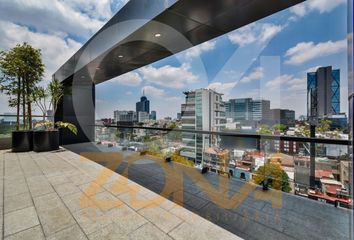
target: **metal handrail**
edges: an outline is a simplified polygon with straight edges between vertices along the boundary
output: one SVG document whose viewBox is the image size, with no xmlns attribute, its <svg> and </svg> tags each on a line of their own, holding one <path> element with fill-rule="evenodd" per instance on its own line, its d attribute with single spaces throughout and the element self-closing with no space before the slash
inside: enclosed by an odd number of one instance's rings
<svg viewBox="0 0 354 240">
<path fill-rule="evenodd" d="M 12 115 L 0 114 L 0 117 L 11 117 L 15 118 L 18 116 L 16 115 Z M 33 117 L 43 117 L 43 115 L 30 115 Z M 52 117 L 55 115 L 44 115 L 44 117 Z M 18 115 L 21 117 L 23 117 L 23 114 Z M 27 114 L 26 116 L 28 116 Z"/>
<path fill-rule="evenodd" d="M 215 135 L 235 137 L 255 139 L 258 140 L 277 140 L 286 141 L 299 142 L 316 143 L 325 144 L 342 145 L 346 145 L 348 146 L 352 144 L 352 140 L 338 139 L 330 139 L 320 138 L 302 137 L 284 136 L 268 135 L 252 134 L 242 133 L 228 132 L 212 131 L 194 130 L 190 130 L 174 128 L 166 128 L 150 127 L 136 126 L 114 125 L 93 125 L 96 127 L 120 128 L 131 129 L 143 129 L 147 130 L 166 131 L 171 131 L 186 132 L 200 134 L 204 134 Z"/>
</svg>

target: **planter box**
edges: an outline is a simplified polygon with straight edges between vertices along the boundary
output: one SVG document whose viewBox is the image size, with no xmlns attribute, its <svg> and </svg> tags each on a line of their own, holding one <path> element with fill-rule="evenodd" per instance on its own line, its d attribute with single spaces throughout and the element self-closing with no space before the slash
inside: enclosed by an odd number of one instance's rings
<svg viewBox="0 0 354 240">
<path fill-rule="evenodd" d="M 12 134 L 12 144 L 11 146 L 12 152 L 23 152 L 32 151 L 33 149 L 33 131 L 13 131 Z"/>
<path fill-rule="evenodd" d="M 37 152 L 41 152 L 58 150 L 59 148 L 59 131 L 55 130 L 56 131 L 34 131 L 33 134 L 33 151 Z"/>
</svg>

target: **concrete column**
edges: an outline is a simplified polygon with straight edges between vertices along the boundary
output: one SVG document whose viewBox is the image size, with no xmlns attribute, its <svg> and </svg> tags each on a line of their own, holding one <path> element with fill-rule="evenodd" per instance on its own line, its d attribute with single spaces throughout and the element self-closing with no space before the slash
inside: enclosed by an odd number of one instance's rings
<svg viewBox="0 0 354 240">
<path fill-rule="evenodd" d="M 55 121 L 60 121 L 69 122 L 75 125 L 78 129 L 78 133 L 79 134 L 75 135 L 66 129 L 61 129 L 60 140 L 60 144 L 63 145 L 79 143 L 90 142 L 94 141 L 95 133 L 95 86 L 89 79 L 87 82 L 83 81 L 73 84 L 71 80 L 69 83 L 64 83 L 65 93 L 63 98 L 58 107 L 57 111 L 55 115 Z"/>
</svg>

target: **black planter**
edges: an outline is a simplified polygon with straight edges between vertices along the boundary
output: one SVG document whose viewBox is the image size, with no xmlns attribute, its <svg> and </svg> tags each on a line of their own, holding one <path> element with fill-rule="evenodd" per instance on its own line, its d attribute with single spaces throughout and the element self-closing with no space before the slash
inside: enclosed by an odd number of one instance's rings
<svg viewBox="0 0 354 240">
<path fill-rule="evenodd" d="M 33 131 L 13 131 L 12 134 L 12 152 L 23 152 L 32 151 L 33 149 Z"/>
<path fill-rule="evenodd" d="M 59 148 L 59 131 L 55 130 L 56 131 L 34 131 L 33 134 L 33 151 L 37 152 L 41 152 L 58 150 Z"/>
</svg>

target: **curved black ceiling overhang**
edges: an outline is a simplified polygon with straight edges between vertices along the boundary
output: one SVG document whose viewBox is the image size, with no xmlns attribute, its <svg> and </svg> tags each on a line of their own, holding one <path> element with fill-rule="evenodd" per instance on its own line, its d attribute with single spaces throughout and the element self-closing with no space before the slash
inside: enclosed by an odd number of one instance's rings
<svg viewBox="0 0 354 240">
<path fill-rule="evenodd" d="M 96 84 L 103 82 L 133 70 L 144 66 L 229 32 L 304 1 L 305 0 L 131 0 L 52 76 L 61 81 L 84 80 L 90 79 Z"/>
</svg>

